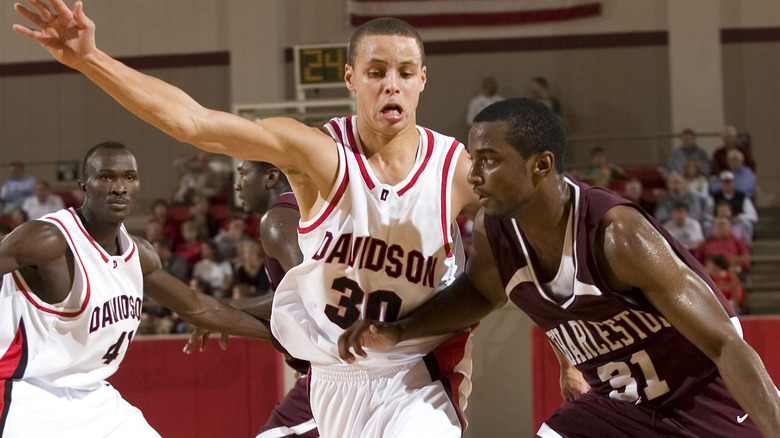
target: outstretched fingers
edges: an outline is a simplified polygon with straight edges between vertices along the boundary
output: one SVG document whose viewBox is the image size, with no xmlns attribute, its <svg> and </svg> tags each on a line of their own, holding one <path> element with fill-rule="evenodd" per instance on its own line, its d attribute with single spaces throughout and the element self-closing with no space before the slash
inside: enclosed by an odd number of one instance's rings
<svg viewBox="0 0 780 438">
<path fill-rule="evenodd" d="M 33 24 L 38 27 L 41 28 L 45 27 L 47 23 L 40 15 L 30 10 L 26 7 L 18 3 L 14 3 L 14 10 L 29 20 Z M 21 25 L 15 24 L 13 26 L 15 30 L 20 31 L 20 30 L 16 28 L 26 29 L 30 31 L 33 30 Z M 29 36 L 30 35 L 24 32 L 19 32 L 24 34 Z"/>
</svg>

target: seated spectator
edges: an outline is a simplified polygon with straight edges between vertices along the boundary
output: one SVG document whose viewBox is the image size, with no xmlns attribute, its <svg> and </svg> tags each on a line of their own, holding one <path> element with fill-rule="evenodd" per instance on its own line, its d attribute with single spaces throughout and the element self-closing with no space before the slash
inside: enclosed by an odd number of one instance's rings
<svg viewBox="0 0 780 438">
<path fill-rule="evenodd" d="M 180 173 L 180 179 L 178 187 L 173 197 L 175 203 L 186 205 L 191 205 L 194 201 L 192 197 L 196 194 L 204 196 L 209 200 L 219 193 L 222 185 L 222 181 L 219 175 L 211 166 L 212 154 L 199 150 L 193 154 L 189 154 L 176 158 L 173 163 L 173 167 Z"/>
<path fill-rule="evenodd" d="M 214 239 L 217 247 L 220 258 L 235 263 L 238 256 L 238 248 L 243 243 L 252 241 L 251 237 L 245 233 L 246 227 L 246 223 L 243 217 L 238 215 L 232 215 L 228 222 L 226 229 L 221 229 Z"/>
<path fill-rule="evenodd" d="M 686 182 L 689 191 L 699 196 L 702 201 L 702 208 L 705 215 L 712 212 L 714 207 L 714 202 L 711 195 L 709 185 L 709 179 L 702 171 L 699 160 L 695 159 L 689 159 L 685 164 L 683 176 Z"/>
<path fill-rule="evenodd" d="M 165 237 L 174 243 L 178 242 L 180 238 L 179 230 L 180 226 L 179 222 L 169 215 L 169 211 L 170 207 L 167 201 L 162 199 L 158 199 L 153 202 L 151 207 L 152 217 L 147 221 L 144 236 L 148 241 L 153 242 L 158 237 Z"/>
<path fill-rule="evenodd" d="M 703 217 L 702 204 L 699 197 L 688 190 L 687 185 L 681 174 L 676 173 L 672 173 L 666 178 L 667 190 L 656 205 L 655 216 L 659 222 L 663 223 L 669 220 L 673 206 L 679 203 L 685 203 L 688 207 L 688 216 L 693 219 L 701 223 Z"/>
<path fill-rule="evenodd" d="M 607 156 L 603 148 L 597 147 L 591 150 L 591 163 L 582 169 L 581 179 L 585 182 L 593 186 L 608 187 L 611 180 L 625 178 L 626 173 L 623 169 L 616 165 L 608 162 Z"/>
<path fill-rule="evenodd" d="M 713 254 L 706 257 L 705 262 L 705 268 L 717 286 L 733 306 L 737 314 L 744 314 L 744 292 L 740 278 L 731 268 L 726 257 L 721 254 Z"/>
<path fill-rule="evenodd" d="M 36 186 L 36 178 L 31 175 L 25 174 L 23 163 L 16 161 L 9 164 L 9 178 L 0 188 L 0 203 L 2 203 L 2 211 L 7 214 L 16 208 L 21 208 L 24 200 L 34 195 Z"/>
<path fill-rule="evenodd" d="M 695 252 L 697 258 L 703 265 L 707 257 L 716 254 L 722 254 L 727 260 L 731 269 L 738 273 L 744 282 L 750 269 L 750 249 L 743 240 L 737 238 L 732 234 L 730 221 L 724 217 L 719 217 L 714 220 L 713 236 L 708 238 L 699 246 Z"/>
<path fill-rule="evenodd" d="M 190 217 L 187 219 L 194 223 L 197 229 L 199 239 L 213 239 L 219 233 L 222 223 L 219 219 L 210 214 L 209 210 L 210 206 L 210 202 L 205 196 L 195 193 L 192 197 L 192 203 L 190 207 Z"/>
<path fill-rule="evenodd" d="M 267 294 L 271 288 L 271 284 L 264 265 L 264 256 L 262 252 L 262 248 L 255 242 L 243 242 L 240 247 L 240 252 L 239 261 L 234 270 L 234 285 L 246 288 L 250 288 L 253 296 L 261 296 Z"/>
<path fill-rule="evenodd" d="M 744 155 L 738 150 L 732 150 L 727 153 L 728 166 L 728 170 L 734 174 L 735 187 L 737 191 L 745 193 L 749 198 L 754 199 L 756 194 L 756 177 L 754 171 L 744 164 Z"/>
<path fill-rule="evenodd" d="M 560 118 L 562 117 L 562 106 L 559 100 L 551 95 L 549 84 L 546 78 L 539 76 L 532 79 L 530 83 L 531 96 L 544 104 L 549 108 Z"/>
<path fill-rule="evenodd" d="M 197 261 L 201 259 L 202 243 L 198 236 L 198 230 L 196 224 L 190 220 L 185 220 L 180 226 L 181 242 L 175 245 L 174 253 L 187 261 L 187 262 L 191 269 Z"/>
<path fill-rule="evenodd" d="M 720 189 L 713 193 L 713 198 L 716 205 L 722 201 L 726 201 L 731 204 L 733 213 L 742 223 L 750 235 L 754 235 L 755 224 L 758 220 L 758 214 L 756 209 L 750 198 L 744 193 L 737 190 L 734 175 L 731 171 L 726 170 L 720 173 Z"/>
<path fill-rule="evenodd" d="M 24 200 L 22 208 L 31 220 L 41 218 L 47 214 L 55 212 L 65 207 L 62 197 L 52 192 L 49 183 L 45 181 L 40 181 L 36 183 L 34 195 Z"/>
<path fill-rule="evenodd" d="M 162 236 L 152 242 L 152 244 L 158 255 L 162 264 L 164 270 L 184 283 L 189 283 L 191 275 L 190 274 L 190 267 L 186 260 L 178 255 L 173 253 L 172 249 L 173 247 L 171 240 L 164 236 Z"/>
<path fill-rule="evenodd" d="M 471 126 L 474 118 L 481 110 L 494 103 L 505 99 L 498 94 L 498 81 L 492 77 L 485 77 L 482 81 L 480 94 L 471 99 L 467 107 L 466 122 L 466 126 Z"/>
<path fill-rule="evenodd" d="M 716 206 L 714 217 L 724 217 L 728 219 L 731 224 L 732 234 L 736 237 L 742 240 L 750 247 L 752 247 L 752 237 L 739 219 L 734 216 L 732 207 L 730 203 L 726 201 L 721 201 Z M 705 238 L 713 236 L 713 227 L 711 223 L 710 226 L 705 229 Z"/>
<path fill-rule="evenodd" d="M 631 178 L 625 182 L 623 190 L 623 197 L 626 199 L 631 201 L 641 207 L 644 211 L 650 215 L 654 215 L 656 204 L 647 200 L 643 196 L 643 185 L 640 179 L 635 178 Z"/>
<path fill-rule="evenodd" d="M 750 168 L 755 172 L 756 166 L 750 149 L 744 145 L 740 144 L 738 140 L 738 131 L 732 126 L 726 126 L 722 132 L 723 146 L 715 150 L 712 158 L 711 177 L 716 178 L 723 171 L 728 169 L 728 162 L 727 155 L 729 150 L 738 150 L 742 152 L 744 159 L 744 164 Z"/>
<path fill-rule="evenodd" d="M 194 264 L 192 272 L 192 277 L 200 280 L 208 284 L 211 289 L 213 296 L 220 299 L 229 297 L 232 283 L 232 267 L 228 261 L 224 261 L 219 258 L 216 245 L 213 241 L 207 240 L 202 242 L 201 255 L 201 259 Z"/>
<path fill-rule="evenodd" d="M 679 202 L 673 206 L 669 220 L 662 224 L 670 233 L 674 237 L 690 251 L 692 252 L 704 241 L 704 237 L 700 223 L 692 218 L 688 217 L 688 205 L 682 202 Z"/>
<path fill-rule="evenodd" d="M 710 175 L 710 161 L 707 152 L 696 145 L 696 136 L 694 131 L 690 129 L 684 129 L 680 135 L 681 145 L 670 152 L 665 165 L 664 172 L 666 176 L 673 172 L 685 174 L 685 169 L 686 163 L 690 160 L 695 160 L 699 165 L 700 171 L 706 177 Z"/>
</svg>

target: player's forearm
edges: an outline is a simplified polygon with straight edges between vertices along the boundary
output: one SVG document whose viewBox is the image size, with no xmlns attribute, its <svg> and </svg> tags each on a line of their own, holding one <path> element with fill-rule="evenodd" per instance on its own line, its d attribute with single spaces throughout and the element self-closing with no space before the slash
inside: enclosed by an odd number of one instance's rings
<svg viewBox="0 0 780 438">
<path fill-rule="evenodd" d="M 719 371 L 727 387 L 737 401 L 758 427 L 764 436 L 773 436 L 780 428 L 780 399 L 777 390 L 760 359 L 753 349 L 743 342 L 733 342 L 731 346 L 724 348 L 716 362 Z"/>
<path fill-rule="evenodd" d="M 244 312 L 254 317 L 268 321 L 270 320 L 272 306 L 273 294 L 269 294 L 262 296 L 229 301 L 231 306 Z"/>
<path fill-rule="evenodd" d="M 184 320 L 190 323 L 210 330 L 216 332 L 233 335 L 242 336 L 264 340 L 270 340 L 270 334 L 266 326 L 258 319 L 243 311 L 234 308 L 227 304 L 219 302 L 211 297 L 204 297 L 204 305 L 197 310 L 188 312 L 178 313 Z"/>
<path fill-rule="evenodd" d="M 479 293 L 471 283 L 466 275 L 460 275 L 452 284 L 441 291 L 405 318 L 395 323 L 400 335 L 400 340 L 452 333 L 459 331 L 474 325 L 493 310 L 496 306 Z"/>
<path fill-rule="evenodd" d="M 135 115 L 180 141 L 191 142 L 196 135 L 196 126 L 192 116 L 203 109 L 198 103 L 180 89 L 163 81 L 130 68 L 99 50 L 95 50 L 76 68 L 105 91 L 119 103 Z"/>
</svg>

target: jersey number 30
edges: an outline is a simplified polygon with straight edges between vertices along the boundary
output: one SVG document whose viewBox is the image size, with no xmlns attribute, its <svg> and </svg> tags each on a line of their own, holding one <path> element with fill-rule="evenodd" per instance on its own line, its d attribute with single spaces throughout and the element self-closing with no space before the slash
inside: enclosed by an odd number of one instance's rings
<svg viewBox="0 0 780 438">
<path fill-rule="evenodd" d="M 342 293 L 338 306 L 326 305 L 325 312 L 328 319 L 343 329 L 348 328 L 361 317 L 361 307 L 364 307 L 364 318 L 389 322 L 396 321 L 399 315 L 402 300 L 395 292 L 384 290 L 379 290 L 368 293 L 364 303 L 365 293 L 357 282 L 346 277 L 339 277 L 333 281 L 332 288 Z"/>
</svg>

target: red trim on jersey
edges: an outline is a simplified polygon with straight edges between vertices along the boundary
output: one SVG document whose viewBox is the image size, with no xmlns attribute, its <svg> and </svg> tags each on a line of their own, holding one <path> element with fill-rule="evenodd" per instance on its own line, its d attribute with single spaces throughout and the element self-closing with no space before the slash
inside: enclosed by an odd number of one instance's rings
<svg viewBox="0 0 780 438">
<path fill-rule="evenodd" d="M 128 262 L 135 252 L 136 250 L 136 245 L 133 238 L 129 235 L 126 230 L 122 230 L 131 243 L 131 250 L 127 257 L 123 258 L 125 262 Z"/>
<path fill-rule="evenodd" d="M 433 153 L 433 148 L 434 144 L 433 133 L 429 130 L 427 128 L 423 128 L 425 131 L 427 139 L 427 148 L 425 157 L 420 167 L 415 174 L 409 183 L 404 187 L 398 191 L 398 196 L 400 197 L 414 185 L 420 176 L 427 166 Z"/>
<path fill-rule="evenodd" d="M 333 198 L 329 203 L 325 211 L 312 225 L 305 227 L 298 226 L 298 233 L 303 234 L 310 232 L 315 229 L 323 222 L 324 222 L 331 213 L 333 211 L 345 192 L 348 184 L 349 178 L 349 174 L 345 172 L 345 175 L 342 182 Z"/>
<path fill-rule="evenodd" d="M 360 169 L 361 175 L 369 190 L 373 189 L 375 185 L 368 172 L 364 160 L 364 156 L 361 154 L 354 137 L 352 122 L 352 117 L 348 117 L 346 120 L 346 132 L 350 148 L 349 148 L 354 154 L 358 165 Z"/>
<path fill-rule="evenodd" d="M 48 313 L 58 315 L 64 317 L 74 317 L 80 315 L 87 307 L 91 293 L 89 278 L 77 249 L 68 231 L 60 220 L 51 216 L 49 219 L 59 223 L 69 240 L 73 243 L 72 248 L 76 259 L 78 260 L 85 278 L 86 286 L 86 294 L 81 307 L 77 312 L 60 312 L 44 307 L 39 304 L 30 296 L 30 292 L 24 289 L 24 286 L 22 282 L 18 277 L 17 272 L 13 272 L 12 275 L 17 286 L 17 287 L 31 304 L 39 310 Z"/>
<path fill-rule="evenodd" d="M 454 140 L 447 153 L 442 173 L 440 197 L 441 197 L 441 220 L 443 239 L 445 246 L 445 251 L 448 257 L 452 256 L 449 240 L 449 224 L 447 223 L 448 209 L 447 198 L 448 176 L 454 154 L 460 143 L 456 140 Z"/>
<path fill-rule="evenodd" d="M 94 240 L 87 232 L 83 227 L 81 223 L 78 219 L 75 213 L 72 209 L 67 210 L 73 217 L 75 222 L 79 228 L 93 246 L 100 254 L 104 262 L 108 262 L 108 259 L 98 244 Z M 56 219 L 51 218 L 55 221 Z"/>
<path fill-rule="evenodd" d="M 457 366 L 462 362 L 465 356 L 466 345 L 470 338 L 471 334 L 471 330 L 469 330 L 455 335 L 443 342 L 423 358 L 432 380 L 437 381 L 441 381 L 456 410 L 462 429 L 466 428 L 466 420 L 460 408 L 459 388 L 465 377 L 462 373 L 456 371 Z"/>
<path fill-rule="evenodd" d="M 13 340 L 0 360 L 0 379 L 17 379 L 23 376 L 23 369 L 20 370 L 20 365 L 22 368 L 26 367 L 26 334 L 24 326 L 24 321 L 20 319 L 18 327 L 15 336 Z M 2 398 L 0 398 L 0 403 L 2 403 Z M 0 391 L 4 390 L 0 387 Z"/>
</svg>

